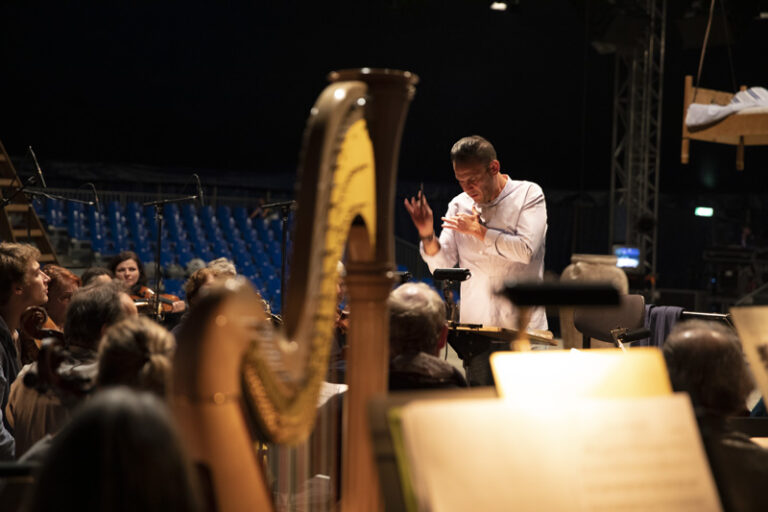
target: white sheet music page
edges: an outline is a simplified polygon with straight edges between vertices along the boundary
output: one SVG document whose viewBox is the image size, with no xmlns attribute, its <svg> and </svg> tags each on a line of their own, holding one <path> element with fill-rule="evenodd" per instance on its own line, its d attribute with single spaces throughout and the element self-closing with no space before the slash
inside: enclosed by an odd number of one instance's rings
<svg viewBox="0 0 768 512">
<path fill-rule="evenodd" d="M 538 408 L 496 400 L 417 402 L 407 405 L 402 412 L 402 428 L 420 510 L 442 512 L 475 510 L 492 511 L 566 511 L 635 512 L 650 510 L 664 512 L 721 510 L 715 487 L 701 443 L 688 395 L 676 394 L 670 396 L 612 399 L 576 399 L 568 405 L 544 404 Z"/>
<path fill-rule="evenodd" d="M 730 309 L 731 316 L 738 333 L 753 376 L 764 400 L 768 403 L 768 306 L 756 306 L 754 307 L 738 307 Z"/>
</svg>

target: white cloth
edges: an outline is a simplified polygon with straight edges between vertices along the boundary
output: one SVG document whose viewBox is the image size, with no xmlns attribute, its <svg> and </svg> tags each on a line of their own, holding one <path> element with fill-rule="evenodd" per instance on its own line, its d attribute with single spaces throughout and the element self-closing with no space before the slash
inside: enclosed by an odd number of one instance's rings
<svg viewBox="0 0 768 512">
<path fill-rule="evenodd" d="M 484 241 L 449 229 L 443 229 L 439 238 L 441 249 L 432 256 L 426 255 L 422 242 L 420 249 L 422 257 L 432 271 L 437 268 L 461 267 L 470 269 L 472 276 L 461 284 L 460 322 L 516 329 L 518 312 L 507 299 L 494 293 L 507 281 L 513 279 L 520 281 L 541 281 L 543 273 L 547 217 L 545 199 L 542 189 L 535 183 L 524 181 L 515 181 L 507 177 L 507 182 L 498 197 L 490 203 L 477 203 L 466 193 L 459 194 L 450 202 L 445 216 L 452 217 L 460 213 L 471 214 L 474 205 L 480 213 L 481 221 L 488 229 Z M 538 307 L 532 310 L 529 328 L 547 330 L 547 322 L 544 308 Z"/>
<path fill-rule="evenodd" d="M 686 124 L 689 128 L 693 128 L 713 123 L 722 119 L 732 114 L 750 109 L 757 109 L 768 106 L 768 90 L 761 87 L 753 87 L 735 94 L 731 101 L 728 105 L 704 104 L 698 104 L 694 103 L 690 104 L 686 116 Z"/>
</svg>

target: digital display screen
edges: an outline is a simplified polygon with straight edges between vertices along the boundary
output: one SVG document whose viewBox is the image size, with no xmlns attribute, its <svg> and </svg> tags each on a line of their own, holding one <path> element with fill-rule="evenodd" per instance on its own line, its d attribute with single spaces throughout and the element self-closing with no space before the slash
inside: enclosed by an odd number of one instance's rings
<svg viewBox="0 0 768 512">
<path fill-rule="evenodd" d="M 617 258 L 617 267 L 621 268 L 634 269 L 638 268 L 640 263 L 640 250 L 638 247 L 614 246 L 614 254 Z"/>
</svg>

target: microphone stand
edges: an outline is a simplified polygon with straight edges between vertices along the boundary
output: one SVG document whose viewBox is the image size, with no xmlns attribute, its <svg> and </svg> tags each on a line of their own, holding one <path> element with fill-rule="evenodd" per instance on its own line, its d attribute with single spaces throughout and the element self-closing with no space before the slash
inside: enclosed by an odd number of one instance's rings
<svg viewBox="0 0 768 512">
<path fill-rule="evenodd" d="M 53 194 L 39 190 L 31 190 L 29 187 L 36 184 L 40 181 L 38 176 L 32 175 L 24 182 L 19 181 L 20 185 L 9 197 L 0 199 L 0 208 L 4 209 L 7 206 L 12 203 L 15 198 L 21 193 L 25 193 L 29 197 L 44 197 L 50 199 L 60 200 L 65 202 L 81 204 L 93 206 L 95 203 L 91 201 L 82 200 L 70 198 L 55 194 Z M 27 241 L 32 242 L 31 231 L 31 209 L 29 213 L 30 218 L 27 223 Z"/>
<path fill-rule="evenodd" d="M 289 214 L 290 211 L 297 202 L 293 200 L 278 202 L 261 205 L 262 210 L 270 208 L 279 208 L 281 215 L 281 233 L 282 231 L 281 241 L 281 315 L 284 315 L 285 311 L 286 295 L 286 268 L 287 260 L 286 256 L 287 248 L 287 232 L 286 228 Z"/>
<path fill-rule="evenodd" d="M 454 298 L 454 294 L 453 287 L 461 281 L 453 280 L 443 280 L 442 285 L 442 289 L 446 306 L 447 318 L 451 325 L 457 324 L 458 308 Z"/>
<path fill-rule="evenodd" d="M 194 201 L 199 199 L 199 195 L 195 194 L 178 198 L 151 201 L 143 203 L 142 206 L 154 206 L 155 218 L 157 229 L 157 233 L 155 259 L 154 293 L 152 297 L 153 304 L 151 304 L 153 315 L 156 321 L 160 324 L 161 318 L 158 306 L 161 281 L 160 261 L 162 248 L 161 247 L 163 222 L 163 206 L 166 204 L 179 203 L 189 201 Z"/>
</svg>

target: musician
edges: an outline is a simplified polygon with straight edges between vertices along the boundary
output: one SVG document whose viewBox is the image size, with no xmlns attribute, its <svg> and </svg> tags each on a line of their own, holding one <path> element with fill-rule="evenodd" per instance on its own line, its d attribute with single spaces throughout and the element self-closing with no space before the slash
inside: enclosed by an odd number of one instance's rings
<svg viewBox="0 0 768 512">
<path fill-rule="evenodd" d="M 44 307 L 47 317 L 41 328 L 47 330 L 62 331 L 67 307 L 71 299 L 73 292 L 81 286 L 81 279 L 65 268 L 52 264 L 48 264 L 41 270 L 49 277 L 48 290 L 48 300 Z M 42 341 L 39 337 L 32 336 L 22 327 L 19 338 L 20 358 L 22 365 L 29 364 L 37 360 Z"/>
<path fill-rule="evenodd" d="M 71 423 L 54 440 L 37 473 L 24 510 L 31 512 L 41 512 L 55 510 L 139 510 L 147 512 L 184 511 L 196 512 L 209 509 L 202 507 L 196 475 L 169 413 L 161 400 L 149 393 L 138 393 L 128 388 L 122 387 L 100 392 L 77 412 Z"/>
<path fill-rule="evenodd" d="M 101 282 L 106 283 L 111 282 L 114 278 L 114 274 L 108 268 L 98 267 L 90 267 L 83 272 L 81 276 L 82 286 L 86 286 L 94 282 Z"/>
<path fill-rule="evenodd" d="M 81 285 L 81 279 L 67 269 L 57 265 L 49 264 L 43 267 L 43 271 L 50 279 L 48 286 L 48 301 L 44 307 L 48 315 L 49 323 L 42 327 L 58 330 L 63 330 L 67 307 L 71 300 L 73 294 Z"/>
<path fill-rule="evenodd" d="M 227 258 L 221 257 L 208 262 L 206 266 L 207 268 L 212 270 L 214 274 L 217 278 L 222 278 L 235 277 L 237 274 L 236 268 L 233 262 Z"/>
<path fill-rule="evenodd" d="M 461 284 L 460 322 L 516 329 L 518 325 L 517 311 L 507 299 L 494 294 L 504 282 L 511 279 L 530 281 L 542 280 L 547 222 L 546 204 L 542 189 L 536 183 L 515 180 L 503 173 L 493 145 L 482 137 L 475 135 L 460 139 L 453 146 L 450 153 L 455 177 L 464 192 L 452 199 L 442 220 L 442 230 L 438 239 L 434 230 L 432 210 L 422 192 L 415 197 L 405 200 L 405 208 L 409 213 L 421 239 L 420 250 L 422 257 L 431 270 L 458 266 L 470 269 L 472 277 Z M 544 309 L 539 307 L 532 310 L 528 328 L 538 330 L 547 330 L 547 322 Z"/>
<path fill-rule="evenodd" d="M 114 386 L 128 386 L 136 390 L 152 392 L 165 399 L 169 398 L 170 392 L 173 354 L 176 346 L 174 338 L 169 331 L 146 317 L 129 317 L 106 330 L 99 347 L 97 385 L 101 389 Z"/>
<path fill-rule="evenodd" d="M 405 283 L 391 292 L 388 301 L 390 313 L 390 351 L 389 390 L 466 387 L 466 381 L 459 371 L 450 364 L 438 357 L 440 351 L 445 345 L 448 333 L 445 304 L 437 293 L 424 283 Z"/>
<path fill-rule="evenodd" d="M 115 275 L 115 279 L 123 282 L 128 289 L 131 296 L 135 299 L 149 299 L 154 295 L 155 291 L 151 290 L 147 285 L 147 278 L 144 270 L 144 266 L 137 254 L 131 251 L 124 251 L 115 256 L 110 263 L 110 271 Z M 186 308 L 184 301 L 178 300 L 173 300 L 171 304 L 171 313 L 178 313 L 183 312 Z"/>
<path fill-rule="evenodd" d="M 8 403 L 11 384 L 15 381 L 20 370 L 20 361 L 17 347 L 19 326 L 22 312 L 31 306 L 40 306 L 48 300 L 47 291 L 49 278 L 41 270 L 38 261 L 41 253 L 34 247 L 26 244 L 0 243 L 0 415 L 3 419 L 0 423 L 0 460 L 12 460 L 15 455 L 15 442 L 10 424 L 5 416 L 5 410 Z"/>
<path fill-rule="evenodd" d="M 746 401 L 754 385 L 742 351 L 740 342 L 734 330 L 718 322 L 693 320 L 676 324 L 663 344 L 663 352 L 673 390 L 688 393 L 694 408 L 703 443 L 721 499 L 724 510 L 745 512 L 765 510 L 764 484 L 768 479 L 768 450 L 752 442 L 749 436 L 730 427 L 726 419 L 733 416 L 748 416 Z"/>
<path fill-rule="evenodd" d="M 70 357 L 58 370 L 59 374 L 73 379 L 77 377 L 83 381 L 84 390 L 95 382 L 98 345 L 104 329 L 134 313 L 136 308 L 118 283 L 101 284 L 97 283 L 80 289 L 74 294 L 67 311 L 64 326 L 64 340 L 68 348 Z M 70 410 L 81 398 L 76 394 L 63 394 L 56 390 L 49 390 L 43 393 L 24 385 L 23 378 L 26 373 L 41 371 L 35 362 L 24 367 L 11 387 L 7 410 L 9 424 L 13 427 L 16 435 L 17 454 L 21 455 L 38 440 L 46 435 L 55 433 L 70 418 Z M 128 307 L 133 307 L 132 313 Z"/>
</svg>

